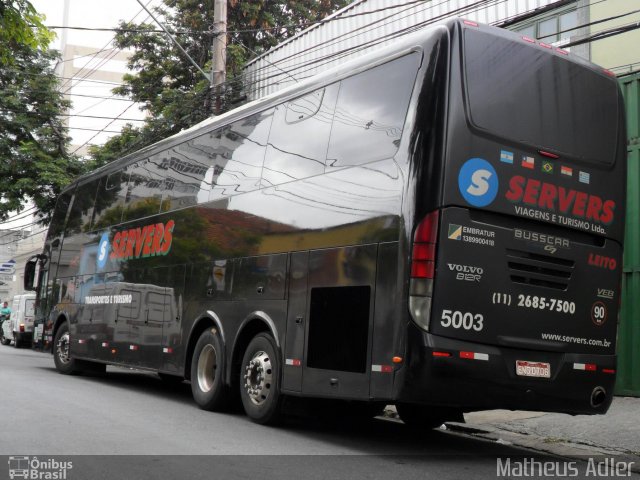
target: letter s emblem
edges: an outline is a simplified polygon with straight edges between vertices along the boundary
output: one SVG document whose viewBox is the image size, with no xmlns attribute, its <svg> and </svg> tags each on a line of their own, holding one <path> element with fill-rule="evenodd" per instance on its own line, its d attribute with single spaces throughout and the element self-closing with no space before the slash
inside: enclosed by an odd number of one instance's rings
<svg viewBox="0 0 640 480">
<path fill-rule="evenodd" d="M 473 158 L 466 161 L 460 169 L 458 177 L 458 185 L 460 193 L 466 202 L 471 205 L 477 207 L 483 207 L 492 203 L 496 197 L 498 192 L 499 184 L 498 176 L 493 166 L 487 161 L 481 158 Z"/>
<path fill-rule="evenodd" d="M 475 196 L 481 196 L 487 193 L 490 187 L 488 180 L 491 178 L 492 174 L 490 171 L 483 169 L 474 172 L 471 177 L 471 185 L 467 188 L 467 192 Z"/>
<path fill-rule="evenodd" d="M 109 231 L 102 234 L 98 247 L 97 252 L 97 266 L 99 270 L 105 267 L 108 258 L 109 248 Z"/>
</svg>

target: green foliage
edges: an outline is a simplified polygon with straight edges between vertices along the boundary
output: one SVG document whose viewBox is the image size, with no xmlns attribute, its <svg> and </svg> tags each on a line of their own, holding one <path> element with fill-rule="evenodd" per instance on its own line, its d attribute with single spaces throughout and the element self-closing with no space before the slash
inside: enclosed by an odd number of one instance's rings
<svg viewBox="0 0 640 480">
<path fill-rule="evenodd" d="M 124 77 L 124 85 L 114 89 L 115 93 L 141 103 L 148 116 L 146 124 L 140 128 L 127 127 L 121 138 L 114 137 L 102 147 L 95 147 L 90 150 L 93 160 L 92 166 L 97 167 L 197 123 L 209 117 L 214 109 L 209 83 L 177 48 L 165 34 L 148 32 L 157 29 L 157 25 L 122 23 L 115 42 L 119 48 L 128 48 L 134 51 L 128 65 L 132 72 Z M 350 0 L 227 0 L 227 91 L 222 104 L 222 111 L 235 107 L 230 102 L 241 94 L 242 88 L 240 73 L 246 61 L 301 31 L 311 22 L 319 20 L 348 4 Z M 214 20 L 214 0 L 164 0 L 164 6 L 158 9 L 166 27 L 176 34 L 177 39 L 194 60 L 206 71 L 211 71 L 211 50 L 214 39 L 211 30 Z"/>
<path fill-rule="evenodd" d="M 30 198 L 34 201 L 42 221 L 46 223 L 53 209 L 57 195 L 72 179 L 82 171 L 82 165 L 67 153 L 69 138 L 59 116 L 68 106 L 57 89 L 58 85 L 52 66 L 56 58 L 55 53 L 47 49 L 52 36 L 42 24 L 42 19 L 27 0 L 0 0 L 0 93 L 0 220 L 6 220 L 10 212 L 22 209 Z"/>
</svg>

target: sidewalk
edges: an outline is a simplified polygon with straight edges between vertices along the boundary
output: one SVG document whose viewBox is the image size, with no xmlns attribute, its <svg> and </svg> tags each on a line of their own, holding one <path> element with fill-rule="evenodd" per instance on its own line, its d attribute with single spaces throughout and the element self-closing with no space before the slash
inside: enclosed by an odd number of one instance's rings
<svg viewBox="0 0 640 480">
<path fill-rule="evenodd" d="M 588 416 L 584 415 L 576 416 L 552 413 L 494 410 L 465 414 L 466 424 L 446 423 L 449 429 L 484 438 L 563 456 L 583 459 L 587 456 L 599 455 L 614 456 L 618 461 L 635 462 L 632 471 L 640 472 L 640 398 L 628 397 L 616 397 L 607 415 Z"/>
</svg>

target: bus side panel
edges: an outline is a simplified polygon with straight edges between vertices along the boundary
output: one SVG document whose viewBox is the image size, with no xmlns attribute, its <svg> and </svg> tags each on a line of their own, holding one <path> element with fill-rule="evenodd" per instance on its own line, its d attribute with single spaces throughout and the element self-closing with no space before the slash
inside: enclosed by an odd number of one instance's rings
<svg viewBox="0 0 640 480">
<path fill-rule="evenodd" d="M 376 287 L 374 319 L 371 353 L 371 365 L 381 365 L 380 372 L 377 368 L 372 372 L 370 384 L 370 398 L 375 399 L 391 399 L 393 394 L 394 376 L 388 367 L 394 366 L 393 357 L 403 357 L 403 353 L 398 350 L 400 343 L 398 325 L 403 323 L 404 313 L 402 306 L 402 291 L 398 286 L 399 264 L 399 242 L 380 243 L 378 249 L 376 279 L 375 283 Z"/>
</svg>

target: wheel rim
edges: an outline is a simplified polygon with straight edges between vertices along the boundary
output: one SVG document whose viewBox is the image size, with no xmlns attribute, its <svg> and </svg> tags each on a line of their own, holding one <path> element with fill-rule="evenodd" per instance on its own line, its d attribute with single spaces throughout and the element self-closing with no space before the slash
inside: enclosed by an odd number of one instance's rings
<svg viewBox="0 0 640 480">
<path fill-rule="evenodd" d="M 208 392 L 213 388 L 216 376 L 217 364 L 217 355 L 215 349 L 212 345 L 207 344 L 203 349 L 198 359 L 197 377 L 199 388 L 204 392 Z"/>
<path fill-rule="evenodd" d="M 273 378 L 271 361 L 268 354 L 263 351 L 257 351 L 245 367 L 244 381 L 245 380 L 244 388 L 248 397 L 254 405 L 261 405 L 267 400 L 269 396 Z"/>
<path fill-rule="evenodd" d="M 66 365 L 69 361 L 69 333 L 65 332 L 58 340 L 56 347 L 58 360 L 62 363 Z"/>
</svg>

